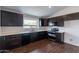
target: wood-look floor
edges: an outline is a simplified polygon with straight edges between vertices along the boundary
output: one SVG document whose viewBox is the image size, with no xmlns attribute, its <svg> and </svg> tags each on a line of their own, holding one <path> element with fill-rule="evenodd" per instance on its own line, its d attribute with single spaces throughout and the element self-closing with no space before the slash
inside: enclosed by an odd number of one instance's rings
<svg viewBox="0 0 79 59">
<path fill-rule="evenodd" d="M 48 39 L 44 39 L 39 41 L 33 42 L 31 43 L 21 47 L 10 50 L 15 53 L 79 53 L 79 47 L 67 44 L 63 44 L 55 42 L 49 41 Z"/>
</svg>

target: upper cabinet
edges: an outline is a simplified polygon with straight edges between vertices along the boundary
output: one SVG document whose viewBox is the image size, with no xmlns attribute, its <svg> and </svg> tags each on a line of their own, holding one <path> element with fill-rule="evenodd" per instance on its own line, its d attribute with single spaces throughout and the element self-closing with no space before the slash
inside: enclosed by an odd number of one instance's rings
<svg viewBox="0 0 79 59">
<path fill-rule="evenodd" d="M 67 14 L 69 15 L 63 15 L 63 16 L 67 22 L 68 19 L 69 20 L 75 20 L 79 19 L 79 12 L 75 12 L 77 13 Z"/>
<path fill-rule="evenodd" d="M 64 26 L 64 22 L 63 18 L 59 17 L 54 17 L 56 18 L 50 18 L 49 25 L 50 26 Z"/>
<path fill-rule="evenodd" d="M 62 17 L 54 17 L 54 18 L 42 19 L 40 19 L 40 22 L 41 26 L 64 26 L 64 21 Z"/>
<path fill-rule="evenodd" d="M 59 27 L 64 26 L 64 21 L 73 20 L 78 20 L 79 18 L 79 12 L 75 12 L 77 13 L 68 14 L 60 16 L 49 18 L 48 18 L 44 19 L 46 18 L 42 19 L 41 17 L 40 22 L 41 26 L 61 26 Z"/>
<path fill-rule="evenodd" d="M 7 11 L 5 11 L 1 10 L 1 26 L 22 26 L 23 24 L 23 15 L 21 14 L 11 12 Z"/>
<path fill-rule="evenodd" d="M 48 24 L 49 20 L 47 19 L 41 18 L 39 19 L 40 23 L 40 26 L 48 26 Z"/>
<path fill-rule="evenodd" d="M 40 22 L 40 26 L 64 26 L 64 18 L 62 17 L 52 17 L 54 18 L 42 19 L 41 17 Z"/>
<path fill-rule="evenodd" d="M 64 21 L 63 17 L 55 17 L 51 20 L 55 20 L 55 26 L 64 26 Z"/>
<path fill-rule="evenodd" d="M 57 24 L 56 19 L 50 18 L 48 24 L 48 26 L 56 26 Z"/>
</svg>

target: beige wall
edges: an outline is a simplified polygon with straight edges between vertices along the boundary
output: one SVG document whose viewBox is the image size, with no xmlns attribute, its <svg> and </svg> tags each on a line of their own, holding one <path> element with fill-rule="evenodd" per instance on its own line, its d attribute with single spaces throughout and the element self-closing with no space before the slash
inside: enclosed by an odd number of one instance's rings
<svg viewBox="0 0 79 59">
<path fill-rule="evenodd" d="M 79 46 L 79 18 L 78 20 L 66 21 L 64 23 L 65 33 L 65 37 L 64 38 L 65 42 L 73 45 Z"/>
</svg>

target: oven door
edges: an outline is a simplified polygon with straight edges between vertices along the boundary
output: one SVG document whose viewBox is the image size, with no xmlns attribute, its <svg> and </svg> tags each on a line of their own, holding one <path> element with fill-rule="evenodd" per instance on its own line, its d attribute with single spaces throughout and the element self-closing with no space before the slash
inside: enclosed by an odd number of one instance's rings
<svg viewBox="0 0 79 59">
<path fill-rule="evenodd" d="M 56 41 L 56 36 L 54 32 L 54 34 L 48 33 L 48 36 L 49 40 Z"/>
<path fill-rule="evenodd" d="M 54 34 L 48 33 L 48 36 L 55 37 L 57 36 Z"/>
</svg>

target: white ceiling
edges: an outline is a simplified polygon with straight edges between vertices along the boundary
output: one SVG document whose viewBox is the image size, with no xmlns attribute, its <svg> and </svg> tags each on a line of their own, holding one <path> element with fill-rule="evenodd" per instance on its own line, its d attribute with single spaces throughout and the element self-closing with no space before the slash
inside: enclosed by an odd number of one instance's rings
<svg viewBox="0 0 79 59">
<path fill-rule="evenodd" d="M 35 16 L 40 17 L 48 17 L 61 10 L 62 9 L 66 8 L 68 6 L 51 6 L 51 8 L 50 8 L 47 6 L 4 6 L 7 8 L 20 11 L 22 13 Z"/>
</svg>

